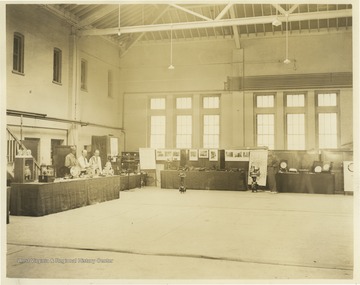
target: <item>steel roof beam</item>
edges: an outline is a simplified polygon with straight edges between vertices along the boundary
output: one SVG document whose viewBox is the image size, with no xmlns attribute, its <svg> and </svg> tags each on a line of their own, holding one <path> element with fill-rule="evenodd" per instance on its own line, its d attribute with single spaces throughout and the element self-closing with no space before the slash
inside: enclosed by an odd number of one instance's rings
<svg viewBox="0 0 360 285">
<path fill-rule="evenodd" d="M 233 25 L 232 27 L 234 36 L 235 44 L 237 49 L 240 49 L 240 42 L 238 29 L 237 25 Z M 230 9 L 230 15 L 232 19 L 235 19 L 235 14 L 234 7 L 231 6 Z"/>
<path fill-rule="evenodd" d="M 208 21 L 212 21 L 212 19 L 205 16 L 201 14 L 200 14 L 188 9 L 175 4 L 170 4 L 170 6 L 171 6 L 178 9 L 190 14 L 195 15 L 193 16 L 199 17 L 203 19 Z"/>
<path fill-rule="evenodd" d="M 227 4 L 225 8 L 219 13 L 215 19 L 215 20 L 219 20 L 223 18 L 223 17 L 227 12 L 233 5 L 234 4 L 231 3 Z"/>
<path fill-rule="evenodd" d="M 173 30 L 192 29 L 209 28 L 213 27 L 250 25 L 255 24 L 263 24 L 272 23 L 274 19 L 274 16 L 262 16 L 260 17 L 254 17 L 230 19 L 191 22 L 159 24 L 153 25 L 133 26 L 121 27 L 120 30 L 122 34 L 129 33 L 139 33 L 148 32 Z M 315 12 L 291 14 L 288 18 L 288 22 L 296 21 L 338 18 L 352 17 L 352 9 L 345 9 L 343 10 L 335 11 Z M 117 26 L 113 28 L 101 29 L 82 30 L 78 31 L 78 35 L 82 36 L 95 35 L 106 35 L 117 34 L 119 30 Z M 286 21 L 286 17 L 280 14 L 277 18 L 281 21 Z"/>
</svg>

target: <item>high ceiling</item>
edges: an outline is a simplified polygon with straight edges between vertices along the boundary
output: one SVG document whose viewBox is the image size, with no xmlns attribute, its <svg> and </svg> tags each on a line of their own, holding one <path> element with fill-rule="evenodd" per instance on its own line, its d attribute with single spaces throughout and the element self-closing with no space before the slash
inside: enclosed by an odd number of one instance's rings
<svg viewBox="0 0 360 285">
<path fill-rule="evenodd" d="M 43 4 L 42 7 L 64 19 L 76 28 L 78 34 L 83 36 L 88 35 L 105 37 L 121 47 L 124 53 L 139 41 L 168 41 L 172 35 L 174 40 L 204 39 L 215 38 L 227 38 L 234 39 L 236 46 L 240 48 L 240 39 L 248 37 L 254 37 L 284 34 L 287 29 L 290 33 L 316 33 L 326 31 L 335 31 L 351 29 L 352 23 L 352 6 L 348 4 L 244 4 L 232 1 L 227 4 L 183 4 L 172 2 L 168 4 L 58 4 Z M 278 25 L 274 25 L 275 18 L 280 21 Z"/>
</svg>

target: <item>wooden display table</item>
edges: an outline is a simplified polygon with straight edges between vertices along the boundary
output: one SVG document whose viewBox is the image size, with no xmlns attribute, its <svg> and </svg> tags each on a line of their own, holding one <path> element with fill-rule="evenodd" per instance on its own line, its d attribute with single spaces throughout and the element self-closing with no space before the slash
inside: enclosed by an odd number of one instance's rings
<svg viewBox="0 0 360 285">
<path fill-rule="evenodd" d="M 129 177 L 115 175 L 115 176 L 92 178 L 84 178 L 64 180 L 59 182 L 47 183 L 40 183 L 36 182 L 30 183 L 12 183 L 11 188 L 10 211 L 11 215 L 37 216 L 41 216 L 77 208 L 93 204 L 120 198 L 119 190 L 134 188 L 138 185 L 140 186 L 140 175 L 133 175 Z M 137 178 L 139 182 L 137 184 Z"/>
<path fill-rule="evenodd" d="M 276 173 L 277 188 L 278 192 L 303 193 L 328 194 L 335 194 L 335 174 L 325 173 Z"/>
<path fill-rule="evenodd" d="M 237 172 L 215 171 L 185 171 L 186 176 L 185 179 L 185 187 L 188 189 L 213 190 L 228 190 L 243 191 L 247 190 L 246 172 Z M 161 188 L 172 189 L 178 189 L 180 184 L 179 171 L 171 170 L 161 171 Z"/>
</svg>

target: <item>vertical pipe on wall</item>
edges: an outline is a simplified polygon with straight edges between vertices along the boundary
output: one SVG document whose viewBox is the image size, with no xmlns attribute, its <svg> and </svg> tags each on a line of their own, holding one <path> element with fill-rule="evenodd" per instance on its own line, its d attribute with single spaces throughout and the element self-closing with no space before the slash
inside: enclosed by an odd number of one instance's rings
<svg viewBox="0 0 360 285">
<path fill-rule="evenodd" d="M 79 78 L 78 73 L 79 75 L 78 52 L 78 46 L 77 37 L 73 29 L 69 42 L 70 46 L 69 51 L 70 51 L 69 60 L 69 90 L 68 115 L 69 119 L 73 120 L 77 120 L 79 111 L 78 107 L 79 99 L 79 90 L 78 92 L 79 85 L 79 81 L 78 83 Z M 68 143 L 76 145 L 78 141 L 78 126 L 75 124 L 71 124 L 68 137 Z"/>
<path fill-rule="evenodd" d="M 244 148 L 246 143 L 245 140 L 245 125 L 246 127 L 245 120 L 246 119 L 245 112 L 245 54 L 245 50 L 243 47 L 242 51 L 243 49 L 242 56 L 243 54 L 242 67 L 242 86 L 243 104 L 243 130 L 242 141 L 242 145 Z"/>
<path fill-rule="evenodd" d="M 24 141 L 23 140 L 23 115 L 21 115 L 20 118 L 20 142 Z"/>
</svg>

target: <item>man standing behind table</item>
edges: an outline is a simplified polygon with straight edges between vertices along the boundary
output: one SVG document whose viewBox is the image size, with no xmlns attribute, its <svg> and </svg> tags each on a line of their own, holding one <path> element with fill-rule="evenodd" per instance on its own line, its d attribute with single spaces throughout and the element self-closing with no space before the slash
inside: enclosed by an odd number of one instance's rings
<svg viewBox="0 0 360 285">
<path fill-rule="evenodd" d="M 93 169 L 96 175 L 97 174 L 101 174 L 102 172 L 102 168 L 101 159 L 99 155 L 100 154 L 99 150 L 95 150 L 94 155 L 90 158 L 89 163 L 90 165 Z"/>
<path fill-rule="evenodd" d="M 272 151 L 269 151 L 268 153 L 267 172 L 267 180 L 271 193 L 278 193 L 277 189 L 276 178 L 276 173 L 278 173 L 279 169 L 279 161 L 276 156 Z"/>
<path fill-rule="evenodd" d="M 76 146 L 71 146 L 70 148 L 70 152 L 65 158 L 65 168 L 66 166 L 69 174 L 70 172 L 71 167 L 79 165 L 78 164 L 78 162 L 76 158 Z"/>
<path fill-rule="evenodd" d="M 81 155 L 78 159 L 79 167 L 80 165 L 81 170 L 82 174 L 83 172 L 84 174 L 89 166 L 89 164 L 87 158 L 87 150 L 83 149 L 85 150 L 82 150 Z"/>
</svg>

